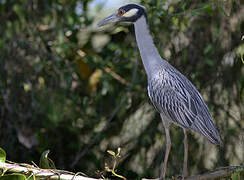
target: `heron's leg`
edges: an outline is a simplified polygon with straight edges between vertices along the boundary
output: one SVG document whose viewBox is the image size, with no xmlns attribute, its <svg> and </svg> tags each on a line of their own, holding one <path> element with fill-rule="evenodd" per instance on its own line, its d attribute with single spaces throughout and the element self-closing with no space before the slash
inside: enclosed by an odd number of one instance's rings
<svg viewBox="0 0 244 180">
<path fill-rule="evenodd" d="M 162 114 L 161 117 L 164 125 L 166 137 L 166 148 L 164 160 L 163 165 L 162 171 L 160 176 L 160 180 L 164 180 L 165 178 L 167 166 L 168 159 L 171 147 L 171 142 L 169 128 L 169 122 L 167 120 L 163 119 Z"/>
<path fill-rule="evenodd" d="M 184 134 L 184 157 L 183 172 L 183 176 L 186 177 L 187 177 L 188 173 L 187 166 L 188 168 L 188 141 L 187 134 L 187 130 L 183 128 Z"/>
</svg>

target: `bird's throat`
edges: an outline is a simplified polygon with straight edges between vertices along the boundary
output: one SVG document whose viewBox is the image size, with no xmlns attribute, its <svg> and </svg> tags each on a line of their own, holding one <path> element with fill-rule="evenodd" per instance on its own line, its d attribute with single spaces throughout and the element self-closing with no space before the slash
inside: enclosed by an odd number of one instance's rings
<svg viewBox="0 0 244 180">
<path fill-rule="evenodd" d="M 148 77 L 150 77 L 154 74 L 161 68 L 163 61 L 159 54 L 157 49 L 153 42 L 152 36 L 150 35 L 149 28 L 146 17 L 143 15 L 134 23 L 136 39 L 140 53 L 143 63 L 144 66 L 147 73 Z"/>
</svg>

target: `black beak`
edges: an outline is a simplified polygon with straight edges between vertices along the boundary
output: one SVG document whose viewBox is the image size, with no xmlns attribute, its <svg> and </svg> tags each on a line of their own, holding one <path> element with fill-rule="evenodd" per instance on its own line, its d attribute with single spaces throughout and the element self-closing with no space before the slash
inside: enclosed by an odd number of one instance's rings
<svg viewBox="0 0 244 180">
<path fill-rule="evenodd" d="M 108 24 L 119 22 L 120 18 L 118 17 L 117 13 L 115 13 L 107 17 L 98 23 L 97 26 L 100 27 L 105 25 Z"/>
</svg>

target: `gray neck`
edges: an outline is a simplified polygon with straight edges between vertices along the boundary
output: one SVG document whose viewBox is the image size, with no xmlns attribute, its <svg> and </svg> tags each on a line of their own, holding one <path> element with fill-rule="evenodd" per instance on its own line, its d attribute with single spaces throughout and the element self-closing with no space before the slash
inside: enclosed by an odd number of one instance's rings
<svg viewBox="0 0 244 180">
<path fill-rule="evenodd" d="M 154 44 L 153 41 L 152 37 L 150 34 L 148 25 L 146 19 L 144 15 L 142 15 L 134 24 L 135 29 L 135 33 L 137 42 L 142 60 L 147 74 L 149 78 L 159 70 L 163 66 L 164 62 L 164 61 L 160 56 L 157 49 Z"/>
</svg>

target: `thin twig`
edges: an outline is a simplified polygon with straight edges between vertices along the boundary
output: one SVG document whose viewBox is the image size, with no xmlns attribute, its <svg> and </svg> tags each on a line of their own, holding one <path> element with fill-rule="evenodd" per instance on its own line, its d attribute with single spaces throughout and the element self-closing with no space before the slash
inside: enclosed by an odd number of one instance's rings
<svg viewBox="0 0 244 180">
<path fill-rule="evenodd" d="M 114 78 L 123 84 L 128 86 L 131 84 L 128 82 L 123 78 L 119 75 L 113 71 L 108 67 L 105 67 L 104 70 L 108 73 Z"/>
</svg>

